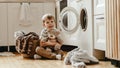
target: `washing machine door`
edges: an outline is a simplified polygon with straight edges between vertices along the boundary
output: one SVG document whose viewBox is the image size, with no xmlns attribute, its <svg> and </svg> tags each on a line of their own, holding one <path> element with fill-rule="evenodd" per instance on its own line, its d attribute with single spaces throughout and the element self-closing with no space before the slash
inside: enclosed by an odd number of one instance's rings
<svg viewBox="0 0 120 68">
<path fill-rule="evenodd" d="M 79 20 L 80 22 L 79 18 L 80 20 L 79 15 L 77 11 L 77 10 L 71 7 L 65 7 L 61 12 L 59 16 L 59 25 L 62 30 L 65 30 L 63 31 L 69 33 L 73 33 L 78 29 L 79 25 Z"/>
</svg>

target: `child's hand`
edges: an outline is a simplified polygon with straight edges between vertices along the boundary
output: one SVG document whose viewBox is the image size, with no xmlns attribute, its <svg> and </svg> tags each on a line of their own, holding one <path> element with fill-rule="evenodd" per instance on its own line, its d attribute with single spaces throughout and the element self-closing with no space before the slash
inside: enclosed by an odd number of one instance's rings
<svg viewBox="0 0 120 68">
<path fill-rule="evenodd" d="M 52 42 L 48 41 L 47 44 L 51 46 L 55 46 L 57 42 Z"/>
<path fill-rule="evenodd" d="M 52 42 L 46 41 L 48 42 L 41 41 L 41 44 L 39 44 L 43 47 L 50 46 L 55 46 L 56 44 L 56 42 Z"/>
<path fill-rule="evenodd" d="M 62 46 L 58 43 L 57 43 L 54 48 L 55 50 L 59 50 L 61 47 Z"/>
<path fill-rule="evenodd" d="M 60 30 L 57 30 L 56 33 L 57 37 L 60 33 Z"/>
</svg>

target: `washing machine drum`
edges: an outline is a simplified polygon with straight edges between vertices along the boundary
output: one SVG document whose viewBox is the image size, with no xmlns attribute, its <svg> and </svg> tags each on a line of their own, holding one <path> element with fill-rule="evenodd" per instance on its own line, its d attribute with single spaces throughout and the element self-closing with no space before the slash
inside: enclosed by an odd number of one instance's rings
<svg viewBox="0 0 120 68">
<path fill-rule="evenodd" d="M 65 7 L 61 12 L 59 18 L 59 25 L 61 29 L 65 32 L 69 33 L 73 33 L 77 30 L 79 26 L 79 20 L 80 22 L 79 18 L 80 20 L 79 15 L 77 12 L 77 10 L 71 7 Z"/>
</svg>

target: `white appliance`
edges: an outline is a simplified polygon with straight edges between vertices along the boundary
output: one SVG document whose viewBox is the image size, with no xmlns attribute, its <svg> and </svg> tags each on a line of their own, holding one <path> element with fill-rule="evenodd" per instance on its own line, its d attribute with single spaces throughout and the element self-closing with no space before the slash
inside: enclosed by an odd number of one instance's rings
<svg viewBox="0 0 120 68">
<path fill-rule="evenodd" d="M 82 49 L 87 50 L 89 54 L 92 54 L 93 52 L 93 30 L 92 25 L 93 27 L 92 18 L 93 20 L 92 15 L 92 0 L 69 0 L 67 1 L 68 7 L 72 7 L 73 9 L 69 11 L 76 12 L 75 15 L 71 13 L 67 14 L 68 16 L 67 21 L 69 22 L 64 26 L 68 28 L 66 30 L 64 27 L 60 26 L 60 27 L 62 31 L 62 35 L 64 42 L 64 44 L 73 45 L 80 47 Z M 62 21 L 61 18 L 62 16 L 60 12 L 60 17 L 59 21 L 60 19 L 59 23 Z M 78 18 L 80 19 L 77 18 L 76 20 L 75 16 L 76 14 L 76 17 L 80 17 Z M 65 13 L 62 13 L 64 16 L 66 12 L 63 12 Z M 65 11 L 64 9 L 62 12 Z M 62 20 L 64 21 L 65 21 L 67 20 Z M 78 29 L 76 29 L 73 28 L 77 28 Z M 86 23 L 81 23 L 84 22 Z M 71 29 L 75 29 L 74 30 L 73 30 Z M 59 25 L 61 25 L 60 23 Z M 78 21 L 79 19 L 79 22 Z M 77 25 L 79 26 L 76 26 Z"/>
</svg>

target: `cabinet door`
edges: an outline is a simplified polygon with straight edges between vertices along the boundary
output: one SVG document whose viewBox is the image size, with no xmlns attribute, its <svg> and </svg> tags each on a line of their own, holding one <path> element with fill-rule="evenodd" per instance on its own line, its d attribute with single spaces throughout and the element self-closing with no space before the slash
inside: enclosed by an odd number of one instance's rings
<svg viewBox="0 0 120 68">
<path fill-rule="evenodd" d="M 19 26 L 20 20 L 19 22 L 20 9 L 20 5 L 22 4 L 18 3 L 8 3 L 8 34 L 9 32 L 8 37 L 8 41 L 9 45 L 15 45 L 15 41 L 14 34 L 15 31 L 20 30 L 18 29 L 22 30 L 24 29 L 20 29 L 20 27 Z"/>
<path fill-rule="evenodd" d="M 105 0 L 94 0 L 94 15 L 104 14 L 105 12 Z"/>
<path fill-rule="evenodd" d="M 8 39 L 7 41 L 8 37 L 7 34 L 8 36 L 7 27 L 7 4 L 5 3 L 0 3 L 0 46 L 4 46 L 9 44 L 7 44 Z"/>
<path fill-rule="evenodd" d="M 100 16 L 95 16 L 94 19 L 94 47 L 95 49 L 104 50 L 105 52 L 106 48 L 106 27 L 104 17 L 104 15 L 98 15 Z"/>
</svg>

